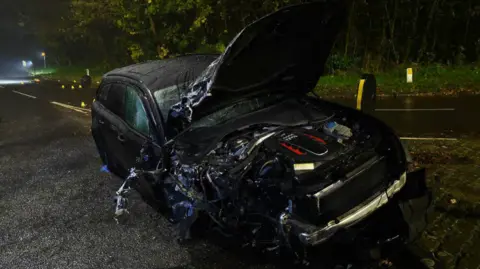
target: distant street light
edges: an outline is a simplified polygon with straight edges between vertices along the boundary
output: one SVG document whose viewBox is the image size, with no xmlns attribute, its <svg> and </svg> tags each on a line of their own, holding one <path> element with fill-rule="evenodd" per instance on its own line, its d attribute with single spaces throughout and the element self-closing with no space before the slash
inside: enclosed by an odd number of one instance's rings
<svg viewBox="0 0 480 269">
<path fill-rule="evenodd" d="M 33 66 L 33 62 L 31 61 L 27 61 L 23 60 L 22 63 L 23 67 L 29 68 Z"/>
<path fill-rule="evenodd" d="M 41 54 L 44 59 L 44 68 L 46 69 L 47 68 L 46 61 L 46 54 L 47 53 L 43 52 Z"/>
</svg>

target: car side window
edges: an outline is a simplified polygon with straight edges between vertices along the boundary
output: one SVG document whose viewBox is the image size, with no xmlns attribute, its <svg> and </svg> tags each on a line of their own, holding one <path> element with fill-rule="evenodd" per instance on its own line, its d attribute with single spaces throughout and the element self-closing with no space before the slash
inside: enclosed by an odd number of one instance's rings
<svg viewBox="0 0 480 269">
<path fill-rule="evenodd" d="M 108 84 L 101 89 L 99 93 L 99 101 L 109 110 L 118 116 L 124 119 L 124 112 L 125 88 L 126 86 L 123 84 Z"/>
<path fill-rule="evenodd" d="M 139 94 L 132 86 L 126 86 L 125 99 L 125 121 L 132 127 L 136 130 L 145 135 L 148 136 L 151 134 L 149 120 L 146 111 Z"/>
<path fill-rule="evenodd" d="M 98 92 L 97 97 L 96 97 L 98 101 L 102 102 L 102 103 L 106 102 L 108 95 L 111 84 L 107 84 L 103 86 L 102 87 Z"/>
</svg>

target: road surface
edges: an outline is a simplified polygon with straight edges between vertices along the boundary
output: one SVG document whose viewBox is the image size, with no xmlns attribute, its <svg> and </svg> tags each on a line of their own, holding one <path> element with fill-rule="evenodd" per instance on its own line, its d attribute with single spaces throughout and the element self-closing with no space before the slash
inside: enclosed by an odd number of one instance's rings
<svg viewBox="0 0 480 269">
<path fill-rule="evenodd" d="M 81 101 L 88 102 L 93 91 L 76 92 L 69 89 L 60 90 L 57 85 L 27 85 L 23 86 L 8 86 L 0 88 L 0 269 L 19 268 L 173 268 L 278 268 L 278 264 L 257 260 L 242 252 L 224 250 L 218 246 L 199 239 L 188 246 L 180 246 L 173 235 L 176 229 L 137 198 L 132 200 L 131 215 L 125 224 L 117 225 L 113 218 L 113 205 L 112 196 L 121 182 L 100 170 L 100 162 L 89 130 L 90 114 L 79 106 Z M 413 263 L 402 268 L 417 268 Z"/>
</svg>

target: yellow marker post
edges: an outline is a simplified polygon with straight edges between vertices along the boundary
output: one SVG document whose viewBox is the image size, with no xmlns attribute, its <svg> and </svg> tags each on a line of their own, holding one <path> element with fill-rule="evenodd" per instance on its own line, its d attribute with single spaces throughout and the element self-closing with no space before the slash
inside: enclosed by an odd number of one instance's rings
<svg viewBox="0 0 480 269">
<path fill-rule="evenodd" d="M 82 89 L 82 85 L 79 85 L 78 88 L 81 89 Z"/>
<path fill-rule="evenodd" d="M 82 100 L 81 105 L 81 107 L 84 108 L 86 107 L 86 105 Z"/>
<path fill-rule="evenodd" d="M 64 89 L 65 89 L 65 85 L 62 85 L 61 88 Z"/>
<path fill-rule="evenodd" d="M 77 83 L 77 81 L 75 80 L 72 82 Z"/>
<path fill-rule="evenodd" d="M 361 79 L 359 83 L 357 95 L 357 104 L 356 108 L 357 110 L 361 110 L 361 104 L 363 95 L 363 91 L 365 82 L 365 79 Z"/>
<path fill-rule="evenodd" d="M 73 86 L 72 84 L 71 89 L 74 90 L 75 88 L 74 84 Z"/>
<path fill-rule="evenodd" d="M 95 97 L 92 102 L 92 103 L 95 102 Z"/>
<path fill-rule="evenodd" d="M 407 83 L 413 83 L 413 68 L 407 68 Z"/>
</svg>

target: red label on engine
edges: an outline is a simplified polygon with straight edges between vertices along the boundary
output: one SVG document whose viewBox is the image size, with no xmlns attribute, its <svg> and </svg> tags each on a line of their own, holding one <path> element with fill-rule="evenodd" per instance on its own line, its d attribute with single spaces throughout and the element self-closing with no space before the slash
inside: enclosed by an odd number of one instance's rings
<svg viewBox="0 0 480 269">
<path fill-rule="evenodd" d="M 303 134 L 313 140 L 314 140 L 318 142 L 322 142 L 320 143 L 326 144 L 326 142 L 322 139 L 318 137 L 308 134 Z"/>
<path fill-rule="evenodd" d="M 306 155 L 306 152 L 303 152 L 299 149 L 289 145 L 284 142 L 283 142 L 279 144 L 283 145 L 282 146 L 293 152 L 298 155 Z"/>
</svg>

